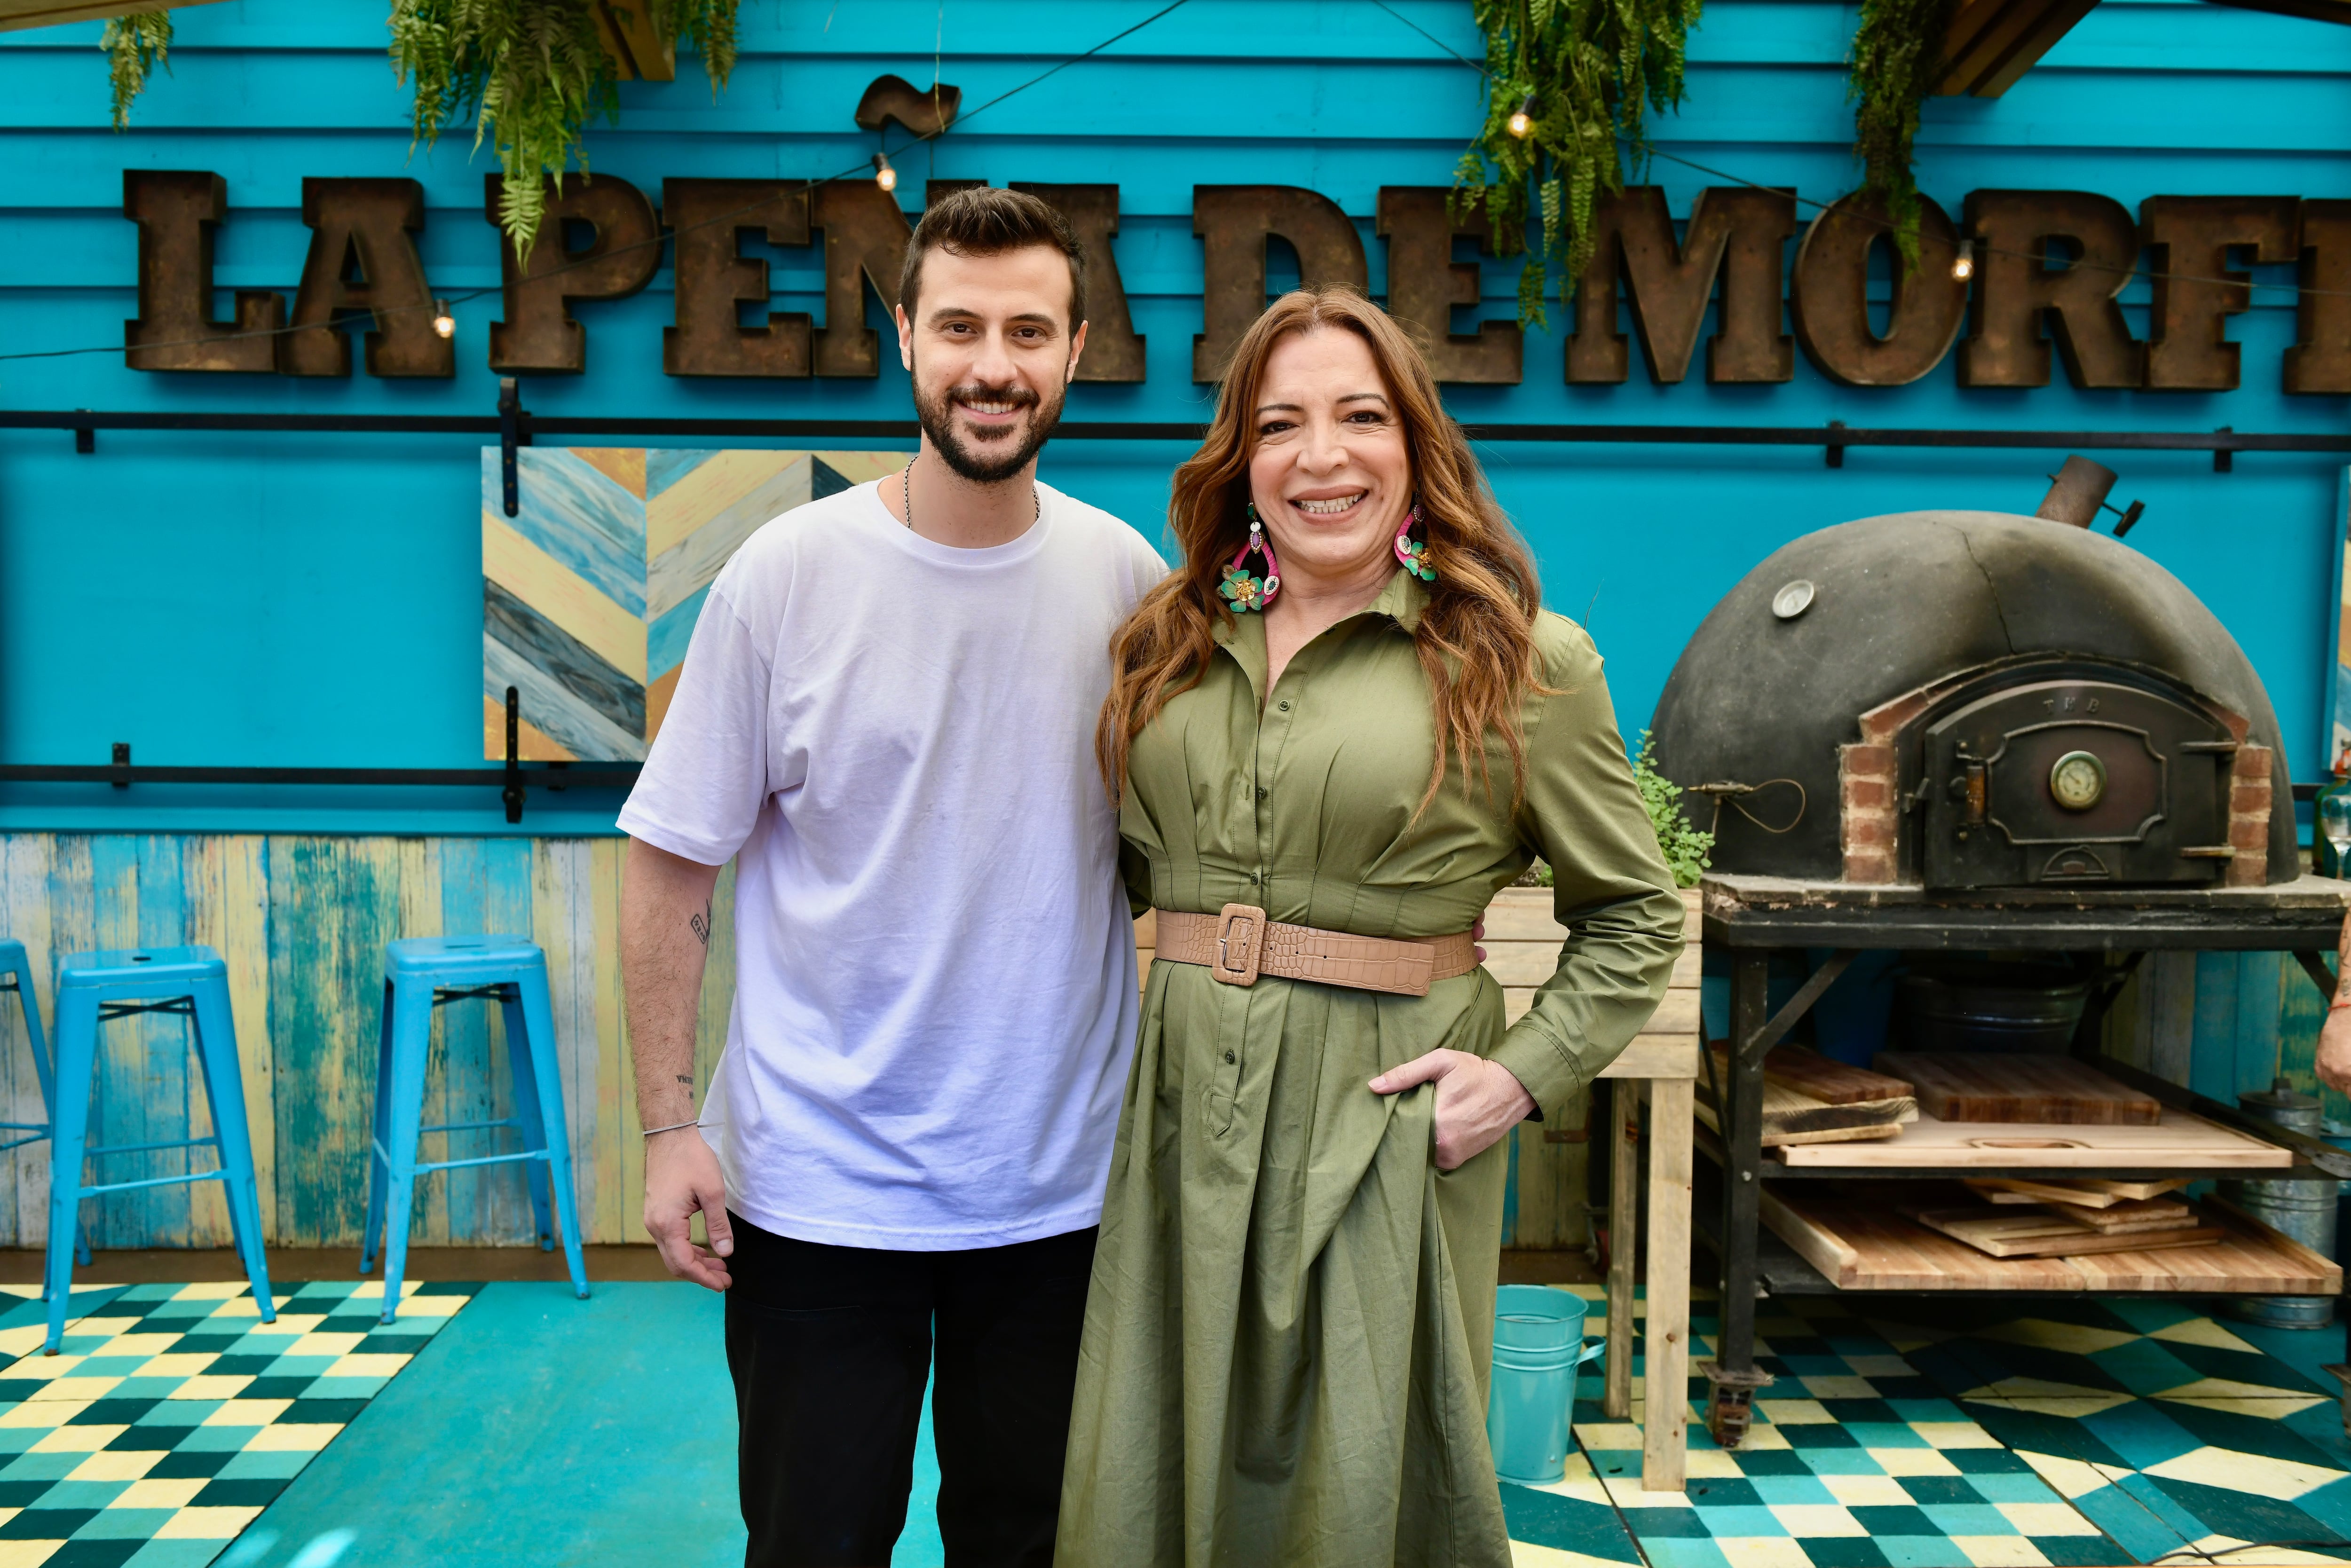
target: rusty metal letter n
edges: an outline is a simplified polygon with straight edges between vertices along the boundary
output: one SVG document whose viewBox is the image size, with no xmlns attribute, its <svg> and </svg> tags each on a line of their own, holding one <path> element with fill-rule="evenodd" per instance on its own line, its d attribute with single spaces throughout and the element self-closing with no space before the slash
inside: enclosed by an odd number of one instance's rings
<svg viewBox="0 0 2351 1568">
<path fill-rule="evenodd" d="M 573 174 L 559 189 L 551 178 L 544 183 L 545 217 L 528 259 L 517 256 L 512 239 L 500 233 L 504 319 L 489 328 L 489 362 L 494 371 L 579 373 L 586 369 L 586 329 L 569 313 L 571 301 L 615 299 L 635 294 L 652 281 L 661 263 L 660 230 L 652 204 L 636 187 L 616 177 Z M 485 175 L 485 215 L 496 226 L 503 205 L 503 176 L 495 172 Z M 590 233 L 586 245 L 574 248 L 568 240 L 573 225 L 585 225 Z"/>
<path fill-rule="evenodd" d="M 123 214 L 138 225 L 138 318 L 125 322 L 125 364 L 133 370 L 268 373 L 276 371 L 272 334 L 284 324 L 284 298 L 273 290 L 236 290 L 232 322 L 211 320 L 215 231 L 226 217 L 225 184 L 221 176 L 206 172 L 123 171 Z"/>
</svg>

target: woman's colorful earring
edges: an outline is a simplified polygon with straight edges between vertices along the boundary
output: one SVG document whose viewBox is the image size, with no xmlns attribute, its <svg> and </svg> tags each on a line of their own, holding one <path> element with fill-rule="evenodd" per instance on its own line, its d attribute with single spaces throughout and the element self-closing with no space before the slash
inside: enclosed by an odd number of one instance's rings
<svg viewBox="0 0 2351 1568">
<path fill-rule="evenodd" d="M 1423 523 L 1420 507 L 1416 503 L 1408 512 L 1394 540 L 1395 554 L 1404 569 L 1425 582 L 1435 582 L 1437 575 L 1430 560 L 1426 542 L 1411 538 L 1412 528 Z"/>
<path fill-rule="evenodd" d="M 1218 593 L 1238 612 L 1261 612 L 1272 602 L 1280 590 L 1279 569 L 1270 540 L 1266 538 L 1252 502 L 1246 507 L 1249 526 L 1249 537 L 1224 570 Z M 1245 563 L 1252 552 L 1262 557 L 1263 577 L 1251 572 Z"/>
</svg>

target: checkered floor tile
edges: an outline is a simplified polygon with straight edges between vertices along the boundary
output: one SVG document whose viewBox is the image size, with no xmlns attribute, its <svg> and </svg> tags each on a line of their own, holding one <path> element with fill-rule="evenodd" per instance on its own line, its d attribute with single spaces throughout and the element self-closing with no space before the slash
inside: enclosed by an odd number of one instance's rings
<svg viewBox="0 0 2351 1568">
<path fill-rule="evenodd" d="M 48 1568 L 196 1568 L 212 1561 L 473 1296 L 473 1284 L 407 1284 L 396 1322 L 379 1323 L 383 1286 L 376 1281 L 276 1286 L 277 1322 L 265 1325 L 246 1283 L 78 1289 L 60 1354 L 44 1356 L 45 1310 L 23 1290 L 0 1319 L 0 1568 L 47 1563 Z"/>
<path fill-rule="evenodd" d="M 1736 1452 L 1717 1448 L 1701 1424 L 1706 1382 L 1692 1377 L 1688 1490 L 1678 1495 L 1641 1490 L 1638 1426 L 1603 1418 L 1596 1375 L 1582 1381 L 1575 1414 L 1576 1453 L 1562 1481 L 1540 1490 L 1504 1486 L 1505 1508 L 1521 1565 L 1649 1563 L 1656 1568 L 2003 1568 L 2007 1565 L 2265 1564 L 2351 1561 L 2351 1458 L 2332 1393 L 2189 1305 L 2137 1301 L 1973 1304 L 1908 1295 L 1865 1304 L 1844 1301 L 1769 1302 L 1759 1321 L 1758 1364 L 1779 1380 L 1756 1398 L 1754 1427 Z M 1712 1353 L 1711 1320 L 1693 1322 L 1696 1355 Z"/>
</svg>

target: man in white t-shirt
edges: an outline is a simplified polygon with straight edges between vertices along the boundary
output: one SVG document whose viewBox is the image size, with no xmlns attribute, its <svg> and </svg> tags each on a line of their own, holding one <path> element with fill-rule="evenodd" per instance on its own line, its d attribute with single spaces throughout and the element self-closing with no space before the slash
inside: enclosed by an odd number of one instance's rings
<svg viewBox="0 0 2351 1568">
<path fill-rule="evenodd" d="M 896 324 L 924 436 L 905 471 L 792 509 L 755 533 L 713 583 L 659 737 L 619 821 L 631 836 L 622 898 L 622 963 L 646 1155 L 645 1222 L 672 1272 L 726 1292 L 726 1345 L 740 1416 L 739 1479 L 750 1566 L 885 1564 L 903 1525 L 935 1332 L 938 1519 L 951 1563 L 1048 1565 L 1094 1235 L 1135 1028 L 1137 987 L 1127 903 L 1116 882 L 1116 822 L 1091 754 L 1112 632 L 1165 569 L 1127 524 L 1034 482 L 1035 457 L 1058 419 L 1085 339 L 1083 254 L 1061 216 L 1037 197 L 984 187 L 947 196 L 923 217 L 906 253 Z M 693 1077 L 695 1018 L 717 869 L 736 859 L 737 987 L 726 1046 L 697 1117 Z M 690 1241 L 693 1213 L 705 1217 L 709 1248 Z"/>
</svg>

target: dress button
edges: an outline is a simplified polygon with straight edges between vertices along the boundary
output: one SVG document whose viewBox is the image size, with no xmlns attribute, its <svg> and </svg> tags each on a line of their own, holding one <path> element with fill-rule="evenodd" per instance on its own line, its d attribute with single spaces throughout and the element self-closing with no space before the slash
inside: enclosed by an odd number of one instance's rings
<svg viewBox="0 0 2351 1568">
<path fill-rule="evenodd" d="M 1256 796 L 1259 800 L 1266 800 L 1270 792 L 1267 789 L 1260 787 L 1256 789 Z"/>
<path fill-rule="evenodd" d="M 1280 711 L 1286 712 L 1290 710 L 1291 706 L 1290 702 L 1287 700 L 1283 700 L 1277 705 Z"/>
<path fill-rule="evenodd" d="M 1249 881 L 1253 886 L 1259 884 L 1259 873 L 1251 873 L 1249 876 Z"/>
<path fill-rule="evenodd" d="M 1227 1064 L 1234 1064 L 1237 1061 L 1235 1052 L 1228 1051 L 1224 1053 L 1224 1060 Z"/>
</svg>

